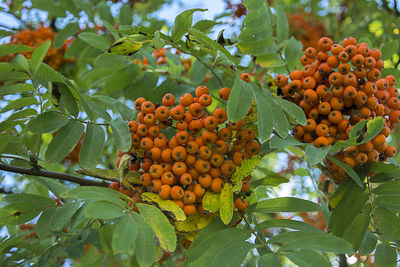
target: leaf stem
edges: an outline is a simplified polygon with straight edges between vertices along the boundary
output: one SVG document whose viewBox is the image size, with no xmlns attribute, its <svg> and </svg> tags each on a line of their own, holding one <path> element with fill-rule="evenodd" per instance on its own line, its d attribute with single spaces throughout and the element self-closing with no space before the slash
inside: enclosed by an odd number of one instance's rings
<svg viewBox="0 0 400 267">
<path fill-rule="evenodd" d="M 249 228 L 251 232 L 262 245 L 268 253 L 274 253 L 268 246 L 265 241 L 266 240 L 262 240 L 257 234 L 254 229 L 251 225 L 247 218 L 243 215 L 241 213 L 241 217 Z"/>
</svg>

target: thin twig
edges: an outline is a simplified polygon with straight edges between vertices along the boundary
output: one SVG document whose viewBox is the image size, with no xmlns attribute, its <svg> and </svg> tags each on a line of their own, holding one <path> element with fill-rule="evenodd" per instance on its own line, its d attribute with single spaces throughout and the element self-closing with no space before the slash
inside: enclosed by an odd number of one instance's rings
<svg viewBox="0 0 400 267">
<path fill-rule="evenodd" d="M 371 187 L 368 173 L 366 168 L 365 165 L 362 165 L 362 167 L 364 171 L 365 175 L 367 179 L 367 185 L 369 192 L 369 199 L 371 203 L 372 208 L 375 209 L 375 205 L 373 201 L 372 192 L 372 191 Z"/>
<path fill-rule="evenodd" d="M 265 241 L 266 240 L 262 240 L 257 234 L 253 228 L 250 223 L 244 215 L 241 215 L 241 217 L 249 228 L 251 232 L 259 241 L 269 254 L 270 253 L 274 253 L 268 246 Z"/>
<path fill-rule="evenodd" d="M 61 173 L 55 172 L 39 169 L 32 169 L 14 166 L 9 165 L 0 163 L 0 170 L 16 173 L 36 176 L 40 176 L 50 178 L 63 180 L 72 182 L 76 183 L 80 185 L 97 186 L 107 187 L 108 183 L 104 181 L 100 181 L 90 180 L 76 176 L 64 173 Z"/>
</svg>

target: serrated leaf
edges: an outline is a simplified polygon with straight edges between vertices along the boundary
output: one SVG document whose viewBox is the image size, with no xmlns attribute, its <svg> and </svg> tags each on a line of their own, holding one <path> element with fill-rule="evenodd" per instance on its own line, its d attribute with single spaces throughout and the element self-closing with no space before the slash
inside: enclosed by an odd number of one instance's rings
<svg viewBox="0 0 400 267">
<path fill-rule="evenodd" d="M 392 211 L 384 207 L 378 207 L 373 210 L 373 211 L 371 216 L 379 231 L 387 238 L 398 241 L 400 240 L 400 220 L 398 216 Z"/>
<path fill-rule="evenodd" d="M 124 215 L 122 208 L 110 202 L 102 200 L 99 200 L 92 202 L 87 205 L 84 211 L 84 213 L 87 217 L 95 219 L 102 219 L 104 220 L 118 218 Z"/>
<path fill-rule="evenodd" d="M 397 41 L 393 41 L 384 44 L 381 49 L 382 55 L 381 59 L 383 60 L 387 60 L 391 58 L 391 56 L 395 54 L 398 50 L 399 46 L 399 44 Z"/>
<path fill-rule="evenodd" d="M 110 122 L 110 124 L 112 131 L 115 144 L 117 148 L 121 151 L 128 151 L 131 147 L 131 136 L 127 123 L 121 120 L 117 119 Z"/>
<path fill-rule="evenodd" d="M 13 62 L 14 62 L 24 70 L 29 73 L 29 64 L 27 60 L 24 55 L 20 54 L 19 54 L 14 58 Z"/>
<path fill-rule="evenodd" d="M 132 213 L 131 215 L 138 225 L 139 229 L 136 240 L 135 249 L 135 256 L 138 262 L 142 266 L 148 266 L 152 264 L 155 258 L 156 252 L 156 241 L 154 232 L 149 224 L 145 221 L 144 217 L 136 213 Z"/>
<path fill-rule="evenodd" d="M 370 214 L 372 210 L 372 207 L 370 203 L 367 203 L 357 215 L 346 232 L 345 233 L 343 237 L 345 239 L 353 245 L 353 247 L 354 251 L 358 251 L 359 248 L 363 240 L 366 233 L 367 233 L 368 227 L 370 223 Z"/>
<path fill-rule="evenodd" d="M 119 21 L 121 25 L 131 25 L 133 22 L 133 12 L 129 6 L 129 5 L 122 4 L 119 13 Z"/>
<path fill-rule="evenodd" d="M 165 44 L 164 40 L 162 40 L 160 36 L 160 32 L 158 31 L 157 30 L 154 34 L 154 36 L 150 44 L 150 46 L 154 47 L 155 49 L 159 49 L 163 47 Z"/>
<path fill-rule="evenodd" d="M 360 188 L 357 184 L 350 180 L 345 182 L 340 186 L 338 190 L 343 192 L 340 195 L 340 200 L 337 204 L 333 204 L 333 211 L 329 220 L 328 229 L 338 236 L 343 236 L 347 228 L 351 226 L 351 224 L 361 210 L 364 206 L 368 198 L 368 192 L 366 188 L 364 189 Z M 333 199 L 335 202 L 337 198 L 335 196 Z"/>
<path fill-rule="evenodd" d="M 319 163 L 324 160 L 324 159 L 328 153 L 331 147 L 331 146 L 326 147 L 318 148 L 313 145 L 308 145 L 305 150 L 306 156 L 309 159 L 310 163 L 314 165 Z"/>
<path fill-rule="evenodd" d="M 140 203 L 137 203 L 137 207 L 139 210 L 140 214 L 144 217 L 147 222 L 152 228 L 155 234 L 161 248 L 168 252 L 174 252 L 176 248 L 176 244 L 177 240 L 173 226 L 170 223 L 163 213 L 157 208 L 153 206 Z"/>
<path fill-rule="evenodd" d="M 0 113 L 3 113 L 10 110 L 17 110 L 27 106 L 33 105 L 37 104 L 37 101 L 35 97 L 22 97 L 24 98 L 17 99 L 10 102 L 4 107 L 0 110 Z"/>
<path fill-rule="evenodd" d="M 259 201 L 256 206 L 256 212 L 264 213 L 279 212 L 307 212 L 318 211 L 322 208 L 317 204 L 307 200 L 291 197 L 282 197 L 280 198 L 275 198 Z"/>
<path fill-rule="evenodd" d="M 202 206 L 204 210 L 209 212 L 212 213 L 217 212 L 220 206 L 220 193 L 215 193 L 211 191 L 206 191 L 206 192 L 204 195 L 202 202 Z"/>
<path fill-rule="evenodd" d="M 138 225 L 134 219 L 132 214 L 126 214 L 117 221 L 113 232 L 112 241 L 112 248 L 114 253 L 123 253 L 127 252 L 129 254 L 133 254 L 135 247 L 136 239 L 139 229 Z"/>
<path fill-rule="evenodd" d="M 49 144 L 45 153 L 45 157 L 47 161 L 56 162 L 60 161 L 70 153 L 78 142 L 81 137 L 84 130 L 84 127 L 82 123 L 77 122 L 73 120 L 69 120 L 69 122 L 61 128 L 59 130 L 56 135 Z"/>
<path fill-rule="evenodd" d="M 14 194 L 10 194 L 6 195 L 2 198 L 2 202 L 11 204 L 14 203 L 34 203 L 37 209 L 41 209 L 45 207 L 55 205 L 55 201 L 52 199 L 48 197 L 44 197 L 39 195 L 27 193 L 18 193 Z"/>
<path fill-rule="evenodd" d="M 103 128 L 97 125 L 93 124 L 88 124 L 86 128 L 85 136 L 83 140 L 82 145 L 79 156 L 80 167 L 81 166 L 85 168 L 90 168 L 95 167 L 97 163 L 96 160 L 102 153 L 104 147 L 105 135 Z"/>
<path fill-rule="evenodd" d="M 0 56 L 3 56 L 11 54 L 24 52 L 33 50 L 35 48 L 33 47 L 32 47 L 20 44 L 3 44 L 1 45 L 0 46 Z"/>
<path fill-rule="evenodd" d="M 236 167 L 235 171 L 232 175 L 231 178 L 231 182 L 233 186 L 232 191 L 236 194 L 240 192 L 242 187 L 242 180 L 245 178 L 255 170 L 259 164 L 261 160 L 261 158 L 259 155 L 255 155 L 248 159 L 243 160 L 240 166 Z"/>
<path fill-rule="evenodd" d="M 288 41 L 285 47 L 285 57 L 286 61 L 296 61 L 301 53 L 303 46 L 301 42 L 297 40 L 292 36 Z"/>
<path fill-rule="evenodd" d="M 192 215 L 187 217 L 188 218 L 184 221 L 176 221 L 175 224 L 176 231 L 180 233 L 193 233 L 197 234 L 199 230 L 203 229 L 204 228 L 209 224 L 211 223 L 214 218 L 218 216 L 218 213 L 214 213 L 209 216 L 203 216 L 196 212 L 196 213 Z"/>
<path fill-rule="evenodd" d="M 304 222 L 290 219 L 271 219 L 266 221 L 258 223 L 255 228 L 255 230 L 260 231 L 261 231 L 267 228 L 286 228 L 296 230 L 307 231 L 318 232 L 322 232 L 321 230 L 317 228 L 312 225 L 305 223 Z"/>
<path fill-rule="evenodd" d="M 74 199 L 79 200 L 77 199 L 90 200 L 102 200 L 111 202 L 121 207 L 128 207 L 127 203 L 123 199 L 130 201 L 131 199 L 127 196 L 117 191 L 112 190 L 108 188 L 101 187 L 95 186 L 81 186 L 71 189 L 60 194 L 62 198 Z"/>
<path fill-rule="evenodd" d="M 254 249 L 257 245 L 241 241 L 243 242 L 236 242 L 228 245 L 217 252 L 210 266 L 213 267 L 225 266 L 236 267 L 234 266 L 239 267 L 241 266 L 243 261 L 245 260 L 246 256 L 251 249 Z"/>
<path fill-rule="evenodd" d="M 32 54 L 32 56 L 29 62 L 30 64 L 31 70 L 33 75 L 35 75 L 39 68 L 45 56 L 51 45 L 51 41 L 49 40 L 48 40 L 35 49 L 35 50 Z"/>
<path fill-rule="evenodd" d="M 48 225 L 47 227 L 52 231 L 62 231 L 70 222 L 74 214 L 79 210 L 80 206 L 78 203 L 67 203 L 62 206 L 57 206 L 53 212 L 53 216 L 52 217 L 50 221 L 49 219 Z"/>
<path fill-rule="evenodd" d="M 289 27 L 287 18 L 282 6 L 278 5 L 276 8 L 276 15 L 277 19 L 276 28 L 276 35 L 279 42 L 283 42 L 287 40 L 289 36 Z"/>
<path fill-rule="evenodd" d="M 214 26 L 220 24 L 219 22 L 211 20 L 201 20 L 199 21 L 193 25 L 193 28 L 197 29 L 205 33 L 211 31 Z"/>
<path fill-rule="evenodd" d="M 253 90 L 249 84 L 241 80 L 239 76 L 237 76 L 233 85 L 230 96 L 228 100 L 227 107 L 227 111 L 228 119 L 233 122 L 239 121 L 239 120 L 244 118 L 248 112 L 252 104 L 253 94 Z"/>
<path fill-rule="evenodd" d="M 282 266 L 278 258 L 278 255 L 274 254 L 265 254 L 260 257 L 258 261 L 258 266 L 263 266 L 276 267 L 280 267 Z"/>
<path fill-rule="evenodd" d="M 305 125 L 307 120 L 305 116 L 304 111 L 297 105 L 293 103 L 280 98 L 276 98 L 272 98 L 279 103 L 278 104 L 285 113 L 289 116 L 295 119 L 297 124 L 303 125 L 304 126 Z"/>
<path fill-rule="evenodd" d="M 368 229 L 364 237 L 360 246 L 359 251 L 360 255 L 366 256 L 364 255 L 369 255 L 375 250 L 377 242 L 377 237 L 369 230 Z"/>
<path fill-rule="evenodd" d="M 214 260 L 217 256 L 216 251 L 220 251 L 224 248 L 231 244 L 242 242 L 246 240 L 250 237 L 250 233 L 248 230 L 233 228 L 228 228 L 209 235 L 205 238 L 198 244 L 188 250 L 187 257 L 184 263 L 187 267 L 196 266 L 205 266 Z"/>
<path fill-rule="evenodd" d="M 67 39 L 71 36 L 75 34 L 80 30 L 79 25 L 77 22 L 74 22 L 67 24 L 62 30 L 58 31 L 56 36 L 55 36 L 53 45 L 55 49 L 58 49 L 62 47 Z"/>
<path fill-rule="evenodd" d="M 288 137 L 284 139 L 276 135 L 275 135 L 271 138 L 270 143 L 271 148 L 282 148 L 288 146 L 292 146 L 307 145 L 306 143 L 302 143 L 300 142 L 292 136 L 290 135 L 288 135 Z"/>
<path fill-rule="evenodd" d="M 376 267 L 393 267 L 397 266 L 397 254 L 396 248 L 390 246 L 386 244 L 379 244 L 376 249 L 375 254 L 375 260 L 374 262 Z"/>
<path fill-rule="evenodd" d="M 175 42 L 181 39 L 182 37 L 192 25 L 193 13 L 197 11 L 205 11 L 208 9 L 204 9 L 196 8 L 197 9 L 192 9 L 186 10 L 181 13 L 175 18 L 173 27 L 171 31 L 171 36 L 173 41 Z"/>
<path fill-rule="evenodd" d="M 165 200 L 160 197 L 159 194 L 154 193 L 150 192 L 145 192 L 141 194 L 142 199 L 148 202 L 152 203 L 156 203 L 162 211 L 166 212 L 171 215 L 174 219 L 178 221 L 182 221 L 186 220 L 186 216 L 182 209 L 174 202 L 170 200 Z"/>
<path fill-rule="evenodd" d="M 400 180 L 394 180 L 396 181 L 391 181 L 385 182 L 381 184 L 377 187 L 372 190 L 373 193 L 377 195 L 396 196 L 400 196 Z"/>
<path fill-rule="evenodd" d="M 104 85 L 104 89 L 108 91 L 112 92 L 125 89 L 126 88 L 131 84 L 137 75 L 139 71 L 139 66 L 135 64 L 129 64 L 120 69 L 119 69 L 113 72 L 106 81 Z"/>
<path fill-rule="evenodd" d="M 354 171 L 355 170 L 345 163 L 329 155 L 327 155 L 326 158 L 330 161 L 337 165 L 345 171 L 361 188 L 363 188 L 365 187 L 358 174 Z"/>
<path fill-rule="evenodd" d="M 286 138 L 289 134 L 289 123 L 285 113 L 282 110 L 279 105 L 276 104 L 271 96 L 266 96 L 267 103 L 264 104 L 270 105 L 271 110 L 273 110 L 272 114 L 273 118 L 273 124 L 274 128 L 279 136 L 282 138 Z"/>
<path fill-rule="evenodd" d="M 35 89 L 33 85 L 28 83 L 17 83 L 19 84 L 14 84 L 3 86 L 0 91 L 0 96 L 8 95 L 11 94 L 27 92 L 34 91 Z"/>
<path fill-rule="evenodd" d="M 43 113 L 32 119 L 28 122 L 27 129 L 35 133 L 45 133 L 49 132 L 50 133 L 66 125 L 69 121 L 69 119 L 61 114 L 54 111 L 48 111 Z"/>
<path fill-rule="evenodd" d="M 379 196 L 375 198 L 374 202 L 376 206 L 380 206 L 395 210 L 400 210 L 400 196 Z"/>
<path fill-rule="evenodd" d="M 220 198 L 220 215 L 221 219 L 224 224 L 228 224 L 231 220 L 233 215 L 233 189 L 231 184 L 229 183 L 225 183 L 221 191 Z"/>
<path fill-rule="evenodd" d="M 254 93 L 257 105 L 257 124 L 262 143 L 268 140 L 270 137 L 272 133 L 273 127 L 273 119 L 272 112 L 273 112 L 270 106 L 265 103 L 268 101 L 264 95 L 257 91 L 254 91 Z"/>
<path fill-rule="evenodd" d="M 110 47 L 111 43 L 103 36 L 90 32 L 83 32 L 79 34 L 78 37 L 86 43 L 93 47 L 103 51 L 105 51 Z"/>
<path fill-rule="evenodd" d="M 327 267 L 332 265 L 329 260 L 325 256 L 318 252 L 313 250 L 303 249 L 300 250 L 295 252 L 290 252 L 285 255 L 294 263 L 298 266 L 303 267 L 316 267 L 325 266 Z"/>
</svg>

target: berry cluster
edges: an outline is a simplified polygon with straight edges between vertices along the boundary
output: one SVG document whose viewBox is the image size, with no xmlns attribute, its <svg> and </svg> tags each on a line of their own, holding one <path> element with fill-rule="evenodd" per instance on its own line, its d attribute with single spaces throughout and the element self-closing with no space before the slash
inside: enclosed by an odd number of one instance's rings
<svg viewBox="0 0 400 267">
<path fill-rule="evenodd" d="M 195 98 L 192 94 L 186 93 L 181 97 L 179 103 L 175 103 L 175 97 L 169 93 L 164 96 L 161 105 L 140 98 L 135 101 L 135 108 L 139 112 L 136 119 L 128 123 L 131 132 L 132 146 L 131 151 L 144 150 L 144 157 L 130 162 L 129 167 L 131 171 L 136 171 L 141 174 L 139 191 L 157 192 L 162 199 L 171 199 L 182 208 L 186 215 L 192 215 L 198 210 L 200 214 L 207 215 L 202 206 L 202 199 L 207 189 L 219 194 L 225 182 L 229 182 L 237 166 L 241 165 L 242 161 L 258 154 L 261 146 L 256 140 L 256 132 L 252 129 L 244 128 L 244 120 L 235 123 L 227 122 L 227 112 L 222 108 L 217 108 L 209 113 L 206 108 L 212 104 L 212 99 L 206 86 L 198 86 L 195 91 Z M 236 197 L 234 204 L 238 211 L 244 211 L 249 204 L 243 196 L 250 190 L 250 175 L 242 181 L 242 190 Z M 223 101 L 228 99 L 230 92 L 230 88 L 222 88 L 218 94 Z M 113 183 L 112 187 L 117 190 L 122 190 L 117 183 Z M 124 153 L 118 152 L 117 166 L 121 158 Z M 137 202 L 140 197 L 133 196 Z M 247 73 L 243 78 L 250 78 Z"/>
<path fill-rule="evenodd" d="M 56 32 L 54 32 L 48 27 L 43 26 L 39 26 L 36 30 L 26 29 L 17 33 L 16 35 L 11 36 L 10 44 L 21 44 L 29 46 L 36 47 L 49 40 L 53 41 L 56 35 Z M 55 49 L 52 44 L 45 57 L 43 61 L 54 69 L 59 69 L 61 64 L 65 62 L 72 63 L 71 61 L 64 58 L 64 54 L 72 40 L 67 40 L 61 48 Z M 17 54 L 11 54 L 1 57 L 0 56 L 0 61 L 11 61 Z M 20 53 L 29 59 L 32 55 L 33 51 L 27 51 Z"/>
<path fill-rule="evenodd" d="M 396 81 L 395 77 L 391 75 L 381 79 L 381 71 L 384 65 L 381 59 L 381 51 L 377 49 L 370 49 L 366 43 L 357 43 L 356 39 L 352 37 L 344 39 L 342 45 L 333 43 L 329 37 L 324 37 L 319 40 L 317 49 L 308 46 L 301 60 L 304 69 L 292 71 L 289 76 L 291 81 L 284 75 L 276 75 L 275 83 L 281 91 L 284 98 L 294 102 L 302 108 L 307 118 L 306 126 L 297 125 L 293 131 L 294 138 L 302 142 L 311 143 L 318 147 L 324 147 L 332 145 L 341 140 L 347 140 L 351 129 L 360 121 L 381 116 L 385 118 L 385 124 L 381 132 L 372 140 L 357 146 L 351 147 L 344 152 L 338 153 L 335 157 L 351 167 L 368 162 L 374 162 L 395 156 L 397 150 L 392 146 L 388 146 L 386 140 L 392 129 L 400 120 L 400 101 L 398 97 L 398 91 L 395 87 Z M 345 172 L 335 164 L 328 161 L 327 165 L 334 178 L 340 181 L 346 176 Z"/>
</svg>

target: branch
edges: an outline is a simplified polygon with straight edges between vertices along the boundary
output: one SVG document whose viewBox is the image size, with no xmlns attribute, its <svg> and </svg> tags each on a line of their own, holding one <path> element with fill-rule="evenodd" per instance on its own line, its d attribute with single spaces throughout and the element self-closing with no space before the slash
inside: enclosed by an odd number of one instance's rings
<svg viewBox="0 0 400 267">
<path fill-rule="evenodd" d="M 13 192 L 5 190 L 4 188 L 0 188 L 0 194 L 13 194 Z"/>
<path fill-rule="evenodd" d="M 388 12 L 397 17 L 399 17 L 400 16 L 400 12 L 397 8 L 397 4 L 396 2 L 397 0 L 394 1 L 395 5 L 394 4 L 394 8 L 390 8 L 389 5 L 388 1 L 386 0 L 382 0 L 382 7 Z"/>
<path fill-rule="evenodd" d="M 274 253 L 268 246 L 265 241 L 266 240 L 262 240 L 257 234 L 253 228 L 250 223 L 245 216 L 241 214 L 241 217 L 249 228 L 251 232 L 262 245 L 267 252 L 268 253 Z"/>
<path fill-rule="evenodd" d="M 50 178 L 63 180 L 73 182 L 78 184 L 82 186 L 82 185 L 95 186 L 100 186 L 104 187 L 108 186 L 108 183 L 104 181 L 98 181 L 85 179 L 80 177 L 64 173 L 61 173 L 44 170 L 40 169 L 26 168 L 14 166 L 9 165 L 0 163 L 0 170 L 16 173 L 36 176 L 40 176 Z"/>
</svg>

